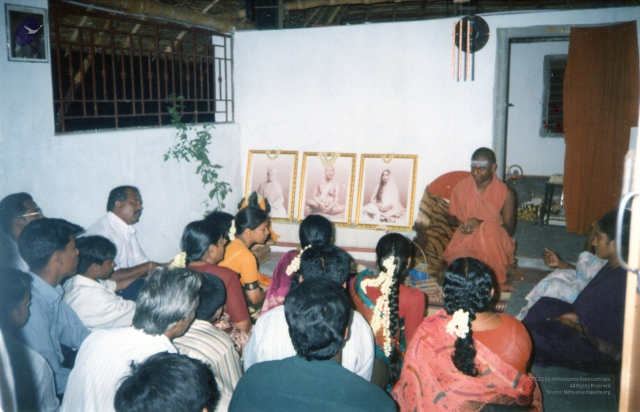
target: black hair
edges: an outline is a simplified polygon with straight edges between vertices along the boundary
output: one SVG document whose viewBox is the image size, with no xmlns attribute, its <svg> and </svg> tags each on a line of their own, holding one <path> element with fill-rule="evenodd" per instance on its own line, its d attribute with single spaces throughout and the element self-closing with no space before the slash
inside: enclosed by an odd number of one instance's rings
<svg viewBox="0 0 640 412">
<path fill-rule="evenodd" d="M 299 230 L 300 246 L 304 248 L 310 245 L 313 247 L 330 244 L 333 231 L 333 227 L 330 221 L 326 218 L 320 215 L 309 215 L 304 219 L 300 225 Z"/>
<path fill-rule="evenodd" d="M 318 278 L 306 280 L 294 288 L 290 289 L 285 298 L 284 308 L 290 336 L 297 355 L 309 361 L 330 359 L 338 353 L 344 342 L 346 329 L 350 319 L 350 310 L 348 298 L 345 290 L 337 283 L 329 279 Z"/>
<path fill-rule="evenodd" d="M 226 240 L 229 240 L 228 235 L 230 229 L 232 225 L 232 221 L 234 220 L 234 216 L 228 213 L 219 211 L 215 211 L 210 213 L 206 216 L 204 220 L 212 223 L 218 226 L 221 233 L 222 233 Z"/>
<path fill-rule="evenodd" d="M 186 254 L 186 264 L 188 265 L 192 262 L 201 260 L 207 251 L 210 245 L 216 245 L 223 236 L 223 233 L 218 225 L 206 220 L 190 222 L 184 229 L 181 244 L 181 248 Z"/>
<path fill-rule="evenodd" d="M 26 212 L 27 208 L 24 204 L 27 201 L 33 201 L 32 196 L 24 192 L 11 194 L 3 198 L 0 202 L 0 228 L 6 235 L 11 235 L 13 224 L 16 218 L 20 217 Z"/>
<path fill-rule="evenodd" d="M 472 160 L 476 160 L 481 158 L 485 158 L 486 159 L 491 163 L 496 163 L 496 157 L 494 151 L 490 149 L 485 147 L 481 147 L 474 152 L 471 158 Z"/>
<path fill-rule="evenodd" d="M 31 222 L 25 227 L 20 236 L 18 242 L 18 247 L 20 255 L 28 265 L 31 271 L 37 271 L 45 267 L 55 252 L 64 250 L 72 237 L 74 237 L 84 231 L 82 227 L 62 219 L 48 218 L 42 218 Z"/>
<path fill-rule="evenodd" d="M 351 257 L 345 251 L 334 245 L 321 245 L 323 246 L 313 247 L 305 251 L 300 257 L 300 268 L 299 273 L 303 278 L 305 282 L 309 279 L 318 278 L 324 278 L 332 280 L 341 285 L 347 282 L 350 272 Z"/>
<path fill-rule="evenodd" d="M 140 193 L 138 188 L 133 186 L 127 185 L 123 185 L 125 186 L 120 186 L 115 188 L 110 191 L 107 204 L 107 212 L 115 210 L 116 202 L 123 202 L 127 200 L 128 196 L 128 192 L 129 190 L 137 192 L 138 194 Z"/>
<path fill-rule="evenodd" d="M 609 241 L 615 241 L 616 236 L 617 216 L 618 212 L 616 208 L 603 215 L 601 219 L 597 223 L 600 230 L 607 235 Z M 622 245 L 614 245 L 621 250 L 621 256 L 626 260 L 628 256 L 629 248 L 629 241 L 631 221 L 631 212 L 625 209 L 623 218 L 622 233 L 621 235 Z"/>
<path fill-rule="evenodd" d="M 102 265 L 107 259 L 114 259 L 117 254 L 117 249 L 115 244 L 103 236 L 95 235 L 91 236 L 81 237 L 77 239 L 76 246 L 79 251 L 79 261 L 77 271 L 80 274 L 85 274 L 89 268 L 94 264 Z"/>
<path fill-rule="evenodd" d="M 17 308 L 31 289 L 31 285 L 33 280 L 31 276 L 19 270 L 2 266 L 0 269 L 0 326 L 5 330 L 9 330 L 12 328 L 11 323 L 11 312 Z"/>
<path fill-rule="evenodd" d="M 167 269 L 163 268 L 157 268 L 150 272 L 136 300 L 136 308 L 132 323 L 135 328 L 141 330 L 150 335 L 160 335 L 175 326 L 177 322 L 186 319 L 197 309 L 199 298 L 202 277 L 200 273 L 184 268 Z"/>
<path fill-rule="evenodd" d="M 392 256 L 394 257 L 395 270 L 393 274 L 393 282 L 388 296 L 389 306 L 389 334 L 394 339 L 399 340 L 401 331 L 401 321 L 399 317 L 399 295 L 400 287 L 406 277 L 409 261 L 413 252 L 412 244 L 410 240 L 404 236 L 398 233 L 390 233 L 381 237 L 376 246 L 376 260 L 379 270 L 385 270 L 383 263 L 386 259 Z M 389 379 L 391 385 L 395 384 L 398 380 L 400 376 L 400 359 L 396 347 L 392 343 L 389 368 L 390 375 Z"/>
<path fill-rule="evenodd" d="M 455 342 L 455 348 L 452 358 L 454 366 L 463 373 L 469 376 L 478 376 L 479 371 L 475 363 L 476 350 L 473 340 L 471 326 L 471 322 L 476 319 L 476 313 L 482 312 L 486 310 L 491 300 L 491 293 L 492 281 L 491 270 L 483 263 L 473 258 L 460 258 L 453 261 L 444 274 L 443 285 L 445 311 L 452 316 L 459 308 L 469 313 L 469 331 L 465 338 L 457 338 Z"/>
<path fill-rule="evenodd" d="M 195 315 L 196 319 L 207 321 L 211 320 L 215 313 L 225 304 L 226 298 L 226 289 L 222 280 L 216 276 L 208 273 L 202 273 L 202 285 L 200 291 L 200 303 Z"/>
<path fill-rule="evenodd" d="M 238 205 L 238 209 L 241 210 L 245 199 L 247 200 L 246 207 L 252 207 L 257 208 L 262 210 L 262 207 L 260 206 L 259 199 L 260 199 L 258 193 L 255 191 L 250 194 L 249 198 L 244 198 L 240 201 Z M 265 208 L 265 213 L 269 214 L 271 210 L 270 204 L 267 198 L 263 197 L 262 198 L 264 202 Z"/>
<path fill-rule="evenodd" d="M 264 223 L 268 218 L 268 214 L 264 211 L 256 207 L 249 206 L 240 210 L 235 216 L 236 236 L 241 236 L 246 229 L 254 230 Z"/>
<path fill-rule="evenodd" d="M 165 411 L 186 412 L 201 412 L 205 408 L 209 411 L 214 411 L 220 397 L 214 375 L 209 366 L 199 360 L 175 353 L 162 352 L 149 357 L 143 362 L 136 364 L 132 362 L 130 375 L 126 376 L 117 390 L 114 399 L 114 408 L 118 412 Z"/>
</svg>

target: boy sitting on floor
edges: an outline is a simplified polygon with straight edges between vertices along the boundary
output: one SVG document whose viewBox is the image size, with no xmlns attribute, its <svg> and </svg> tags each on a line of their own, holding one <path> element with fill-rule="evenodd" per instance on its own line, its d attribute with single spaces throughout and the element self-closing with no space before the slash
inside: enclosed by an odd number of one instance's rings
<svg viewBox="0 0 640 412">
<path fill-rule="evenodd" d="M 114 293 L 126 287 L 133 280 L 128 280 L 117 282 L 108 279 L 113 272 L 115 264 L 114 259 L 117 253 L 116 246 L 107 238 L 100 236 L 88 236 L 79 238 L 76 243 L 79 254 L 78 275 L 72 277 L 64 283 L 64 294 L 63 299 L 77 314 L 87 328 L 91 330 L 131 326 L 136 306 L 136 302 L 126 300 Z"/>
</svg>

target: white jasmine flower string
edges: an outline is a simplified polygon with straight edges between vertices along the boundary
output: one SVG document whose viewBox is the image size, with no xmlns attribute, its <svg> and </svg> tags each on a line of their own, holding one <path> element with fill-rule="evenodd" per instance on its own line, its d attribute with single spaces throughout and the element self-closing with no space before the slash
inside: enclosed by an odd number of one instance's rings
<svg viewBox="0 0 640 412">
<path fill-rule="evenodd" d="M 298 255 L 292 260 L 286 269 L 286 273 L 289 277 L 290 276 L 295 273 L 300 269 L 300 260 L 302 253 L 311 247 L 311 245 L 307 245 L 304 249 L 302 249 Z"/>
<path fill-rule="evenodd" d="M 230 241 L 236 240 L 235 239 L 236 230 L 235 223 L 235 219 L 232 219 L 231 224 L 231 226 L 228 233 L 228 237 Z"/>
<path fill-rule="evenodd" d="M 382 327 L 384 342 L 383 349 L 386 356 L 390 356 L 391 352 L 390 320 L 389 297 L 396 267 L 394 263 L 395 259 L 393 255 L 385 259 L 382 263 L 384 270 L 380 272 L 376 278 L 365 279 L 361 283 L 362 288 L 365 289 L 368 287 L 379 287 L 381 295 L 376 302 L 372 319 L 372 329 L 375 335 Z"/>
<path fill-rule="evenodd" d="M 457 337 L 464 339 L 469 331 L 469 312 L 465 311 L 462 309 L 458 309 L 453 315 L 451 321 L 450 320 L 446 327 L 446 332 L 452 335 L 457 335 Z"/>
<path fill-rule="evenodd" d="M 174 258 L 169 266 L 170 270 L 172 268 L 182 268 L 186 267 L 186 252 L 182 252 L 177 255 Z"/>
</svg>

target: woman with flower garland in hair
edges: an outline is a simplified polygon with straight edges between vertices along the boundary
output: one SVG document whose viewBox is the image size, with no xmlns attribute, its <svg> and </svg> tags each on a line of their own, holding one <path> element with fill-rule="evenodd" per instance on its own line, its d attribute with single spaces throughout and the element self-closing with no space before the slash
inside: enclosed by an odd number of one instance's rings
<svg viewBox="0 0 640 412">
<path fill-rule="evenodd" d="M 402 411 L 443 410 L 478 411 L 487 405 L 506 405 L 526 407 L 530 410 L 542 410 L 542 396 L 534 376 L 526 373 L 531 352 L 531 341 L 525 328 L 519 321 L 509 315 L 494 313 L 488 310 L 493 290 L 490 269 L 478 260 L 471 258 L 458 258 L 448 267 L 443 279 L 444 309 L 424 320 L 407 349 L 401 376 L 391 393 Z"/>
<path fill-rule="evenodd" d="M 190 222 L 184 229 L 181 244 L 183 253 L 176 258 L 172 266 L 184 266 L 201 273 L 208 273 L 218 277 L 223 281 L 227 292 L 227 297 L 223 312 L 219 320 L 214 326 L 230 335 L 237 350 L 241 354 L 249 339 L 252 324 L 240 282 L 236 273 L 229 269 L 218 265 L 224 256 L 227 233 L 221 231 L 222 227 L 206 220 Z"/>
<path fill-rule="evenodd" d="M 261 288 L 259 282 L 261 275 L 259 271 L 257 259 L 250 249 L 254 244 L 262 244 L 266 242 L 269 236 L 269 219 L 267 213 L 260 209 L 252 207 L 245 207 L 236 214 L 234 221 L 235 237 L 227 246 L 225 250 L 224 259 L 220 262 L 220 266 L 227 267 L 240 275 L 240 282 L 243 286 L 251 316 L 255 321 L 259 317 L 261 308 L 266 294 Z"/>
<path fill-rule="evenodd" d="M 384 362 L 389 371 L 381 370 L 381 362 L 375 363 L 372 380 L 389 391 L 398 378 L 401 367 L 401 358 L 406 346 L 411 340 L 424 317 L 426 296 L 423 292 L 403 285 L 412 254 L 412 243 L 404 236 L 397 233 L 389 233 L 380 239 L 376 247 L 377 264 L 380 271 L 376 276 L 367 270 L 360 272 L 352 281 L 350 291 L 356 310 L 364 316 L 371 326 L 374 334 L 377 358 Z M 388 372 L 388 378 L 380 377 Z M 388 386 L 383 382 L 388 380 Z"/>
<path fill-rule="evenodd" d="M 289 290 L 292 282 L 300 267 L 300 257 L 308 248 L 331 244 L 333 228 L 331 222 L 321 215 L 308 215 L 299 226 L 300 250 L 293 250 L 288 252 L 282 256 L 275 268 L 269 288 L 262 309 L 262 314 L 276 307 L 284 304 L 285 296 Z"/>
</svg>

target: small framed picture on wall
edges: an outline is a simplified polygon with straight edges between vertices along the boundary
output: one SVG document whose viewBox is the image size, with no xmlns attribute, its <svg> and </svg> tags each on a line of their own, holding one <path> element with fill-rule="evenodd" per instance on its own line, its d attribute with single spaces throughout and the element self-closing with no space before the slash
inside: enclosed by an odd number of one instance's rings
<svg viewBox="0 0 640 412">
<path fill-rule="evenodd" d="M 374 227 L 383 226 L 401 229 L 410 229 L 413 222 L 414 201 L 415 193 L 415 184 L 418 155 L 399 155 L 361 154 L 358 198 L 356 216 L 356 226 L 365 227 Z"/>
<path fill-rule="evenodd" d="M 269 202 L 271 208 L 269 214 L 274 221 L 292 221 L 296 183 L 298 153 L 294 151 L 278 151 L 253 150 L 249 152 L 245 193 L 245 198 L 255 191 Z"/>
<path fill-rule="evenodd" d="M 42 8 L 28 7 L 9 4 L 5 4 L 5 12 L 7 36 L 8 61 L 35 62 L 49 62 L 49 30 L 47 10 Z"/>
<path fill-rule="evenodd" d="M 351 222 L 350 218 L 352 205 L 354 180 L 355 180 L 356 154 L 313 152 L 304 152 L 303 157 L 302 172 L 298 211 L 298 220 L 302 221 L 306 216 L 313 214 L 320 214 L 337 225 L 348 226 Z"/>
</svg>

